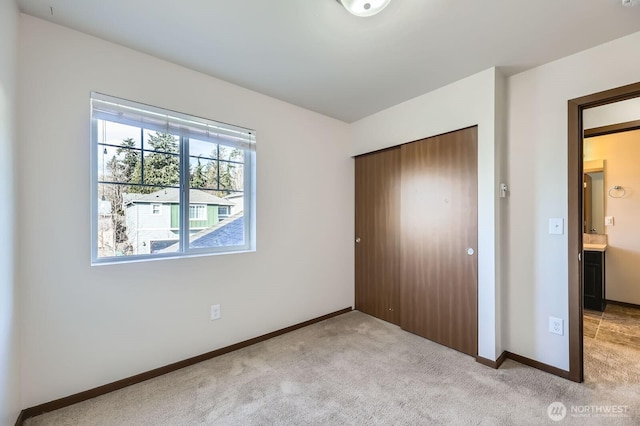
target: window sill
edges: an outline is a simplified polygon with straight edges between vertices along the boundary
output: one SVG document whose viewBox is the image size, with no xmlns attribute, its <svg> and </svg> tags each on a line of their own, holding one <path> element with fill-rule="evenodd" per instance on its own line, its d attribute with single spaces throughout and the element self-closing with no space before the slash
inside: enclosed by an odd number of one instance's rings
<svg viewBox="0 0 640 426">
<path fill-rule="evenodd" d="M 91 266 L 102 266 L 126 264 L 154 261 L 159 261 L 179 259 L 186 259 L 200 257 L 228 255 L 252 253 L 258 251 L 254 248 L 244 249 L 229 251 L 199 253 L 185 254 L 175 254 L 157 255 L 149 256 L 143 255 L 127 257 L 126 256 L 106 258 L 99 260 L 92 260 Z"/>
</svg>

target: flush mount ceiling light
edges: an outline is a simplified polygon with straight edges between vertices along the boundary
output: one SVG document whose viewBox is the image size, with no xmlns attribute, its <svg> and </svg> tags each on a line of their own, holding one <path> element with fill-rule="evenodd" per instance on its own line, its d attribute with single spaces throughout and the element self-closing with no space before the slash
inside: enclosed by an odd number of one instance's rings
<svg viewBox="0 0 640 426">
<path fill-rule="evenodd" d="M 336 0 L 341 4 L 351 13 L 357 16 L 364 17 L 373 16 L 381 11 L 389 4 L 391 0 Z"/>
</svg>

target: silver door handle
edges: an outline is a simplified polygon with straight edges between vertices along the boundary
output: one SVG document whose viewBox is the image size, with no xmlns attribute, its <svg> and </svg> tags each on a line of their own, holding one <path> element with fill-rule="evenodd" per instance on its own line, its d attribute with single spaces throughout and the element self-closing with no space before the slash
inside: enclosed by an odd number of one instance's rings
<svg viewBox="0 0 640 426">
<path fill-rule="evenodd" d="M 356 243 L 360 243 L 361 242 L 361 238 L 357 237 L 355 240 Z"/>
<path fill-rule="evenodd" d="M 578 253 L 578 259 L 580 263 L 581 260 L 581 252 Z"/>
<path fill-rule="evenodd" d="M 475 252 L 473 248 L 468 248 L 467 250 L 467 254 L 470 256 L 472 256 Z"/>
</svg>

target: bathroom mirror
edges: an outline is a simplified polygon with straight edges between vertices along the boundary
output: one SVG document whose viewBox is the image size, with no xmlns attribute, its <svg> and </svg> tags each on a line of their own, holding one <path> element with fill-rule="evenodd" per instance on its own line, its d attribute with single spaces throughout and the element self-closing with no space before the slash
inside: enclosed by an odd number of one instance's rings
<svg viewBox="0 0 640 426">
<path fill-rule="evenodd" d="M 584 177 L 583 184 L 584 188 L 583 201 L 583 210 L 584 214 L 583 219 L 583 232 L 593 234 L 605 234 L 604 219 L 605 204 L 604 183 L 604 160 L 584 161 Z"/>
</svg>

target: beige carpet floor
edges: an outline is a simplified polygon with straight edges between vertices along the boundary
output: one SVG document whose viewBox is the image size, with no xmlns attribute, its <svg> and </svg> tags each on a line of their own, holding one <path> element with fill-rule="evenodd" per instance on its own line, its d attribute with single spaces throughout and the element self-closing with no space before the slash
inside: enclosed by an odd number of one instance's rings
<svg viewBox="0 0 640 426">
<path fill-rule="evenodd" d="M 438 425 L 532 425 L 551 424 L 600 425 L 640 425 L 640 385 L 638 374 L 638 358 L 624 358 L 615 366 L 634 369 L 633 376 L 607 372 L 607 348 L 587 346 L 586 369 L 588 373 L 585 384 L 577 384 L 509 360 L 497 371 L 479 364 L 472 358 L 401 330 L 395 326 L 354 311 L 229 354 L 69 407 L 27 420 L 26 425 Z M 573 417 L 570 407 L 607 406 L 625 406 L 626 417 Z M 547 413 L 549 405 L 557 401 L 563 403 L 569 412 L 562 422 L 552 422 Z"/>
</svg>

